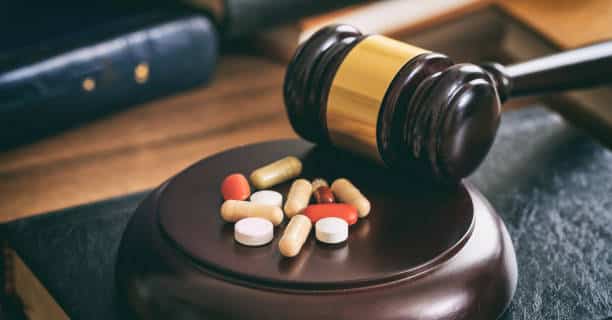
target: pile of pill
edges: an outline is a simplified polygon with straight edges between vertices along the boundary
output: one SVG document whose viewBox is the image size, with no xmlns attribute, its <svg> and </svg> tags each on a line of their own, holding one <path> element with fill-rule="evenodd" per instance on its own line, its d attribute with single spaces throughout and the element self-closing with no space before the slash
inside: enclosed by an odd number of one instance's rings
<svg viewBox="0 0 612 320">
<path fill-rule="evenodd" d="M 220 210 L 222 219 L 227 222 L 234 222 L 234 237 L 237 243 L 248 246 L 262 246 L 272 241 L 274 237 L 274 228 L 283 222 L 285 215 L 290 219 L 279 242 L 280 253 L 286 257 L 293 257 L 298 254 L 308 237 L 314 224 L 316 239 L 322 243 L 333 244 L 341 243 L 347 240 L 349 227 L 357 222 L 358 218 L 364 218 L 370 213 L 370 202 L 349 180 L 342 178 L 335 180 L 330 187 L 324 179 L 318 178 L 311 182 L 306 179 L 300 178 L 293 181 L 283 207 L 283 195 L 278 192 L 266 189 L 298 177 L 302 171 L 302 164 L 299 159 L 289 156 L 254 170 L 250 176 L 250 182 L 258 191 L 251 194 L 250 184 L 246 177 L 239 173 L 230 174 L 222 181 L 221 190 L 224 201 Z M 311 197 L 315 203 L 311 204 Z"/>
</svg>

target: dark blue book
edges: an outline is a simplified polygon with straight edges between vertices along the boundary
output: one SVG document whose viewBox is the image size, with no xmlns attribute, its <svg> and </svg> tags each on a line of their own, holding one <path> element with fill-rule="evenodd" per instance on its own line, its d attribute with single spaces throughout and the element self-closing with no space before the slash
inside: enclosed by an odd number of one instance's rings
<svg viewBox="0 0 612 320">
<path fill-rule="evenodd" d="M 24 10 L 14 10 L 15 17 L 0 22 L 0 27 L 9 31 L 0 46 L 0 150 L 22 144 L 82 122 L 96 118 L 109 112 L 188 88 L 207 83 L 211 79 L 218 55 L 218 34 L 213 24 L 207 15 L 171 8 L 148 12 L 135 8 L 117 8 L 93 4 L 89 9 L 81 7 L 32 8 L 29 12 L 29 20 L 23 20 Z"/>
<path fill-rule="evenodd" d="M 202 84 L 210 80 L 218 56 L 219 38 L 232 39 L 231 47 L 241 43 L 240 38 L 263 28 L 291 21 L 304 16 L 353 4 L 365 0 L 289 0 L 285 1 L 269 0 L 94 0 L 88 1 L 62 0 L 48 4 L 33 0 L 24 0 L 4 5 L 0 11 L 0 127 L 0 151 L 23 144 L 122 108 Z"/>
</svg>

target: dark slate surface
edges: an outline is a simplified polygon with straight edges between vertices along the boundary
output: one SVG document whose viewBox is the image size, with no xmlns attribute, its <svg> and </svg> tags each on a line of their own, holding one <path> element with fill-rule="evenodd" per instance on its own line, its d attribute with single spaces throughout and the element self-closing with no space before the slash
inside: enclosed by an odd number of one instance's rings
<svg viewBox="0 0 612 320">
<path fill-rule="evenodd" d="M 68 315 L 73 319 L 103 319 L 108 320 L 117 318 L 112 298 L 114 294 L 114 273 L 115 259 L 121 236 L 133 211 L 145 196 L 144 192 L 123 197 L 81 206 L 13 222 L 6 226 L 10 246 L 14 248 Z"/>
<path fill-rule="evenodd" d="M 477 186 L 487 196 L 506 222 L 517 252 L 519 267 L 519 282 L 517 292 L 504 320 L 577 319 L 601 319 L 612 316 L 612 152 L 605 150 L 601 145 L 565 124 L 559 117 L 543 109 L 532 108 L 504 114 L 499 136 L 488 159 L 469 181 Z M 116 317 L 112 304 L 114 260 L 121 234 L 134 208 L 144 197 L 143 193 L 65 210 L 61 212 L 18 221 L 3 226 L 10 242 L 73 319 L 112 319 Z"/>
<path fill-rule="evenodd" d="M 516 249 L 519 268 L 519 278 L 518 289 L 506 319 L 600 319 L 612 315 L 612 153 L 597 142 L 565 124 L 560 117 L 543 109 L 536 108 L 504 114 L 503 124 L 492 151 L 481 168 L 469 179 L 486 195 L 506 223 Z"/>
</svg>

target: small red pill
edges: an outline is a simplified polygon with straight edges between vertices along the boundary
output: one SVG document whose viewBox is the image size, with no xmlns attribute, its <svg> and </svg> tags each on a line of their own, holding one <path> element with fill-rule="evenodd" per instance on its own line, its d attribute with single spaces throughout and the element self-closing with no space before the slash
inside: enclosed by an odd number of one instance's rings
<svg viewBox="0 0 612 320">
<path fill-rule="evenodd" d="M 244 175 L 237 173 L 227 176 L 223 181 L 221 187 L 221 191 L 222 195 L 225 200 L 246 200 L 250 195 L 250 187 L 248 181 Z"/>
<path fill-rule="evenodd" d="M 311 219 L 313 224 L 319 220 L 323 218 L 331 217 L 335 217 L 340 218 L 344 220 L 350 225 L 355 224 L 358 218 L 357 209 L 353 206 L 348 204 L 340 203 L 333 203 L 329 204 L 316 204 L 310 205 L 304 209 L 304 215 Z"/>
<path fill-rule="evenodd" d="M 325 186 L 321 186 L 314 191 L 313 195 L 315 199 L 315 201 L 319 204 L 332 203 L 336 202 L 333 194 L 330 188 Z"/>
</svg>

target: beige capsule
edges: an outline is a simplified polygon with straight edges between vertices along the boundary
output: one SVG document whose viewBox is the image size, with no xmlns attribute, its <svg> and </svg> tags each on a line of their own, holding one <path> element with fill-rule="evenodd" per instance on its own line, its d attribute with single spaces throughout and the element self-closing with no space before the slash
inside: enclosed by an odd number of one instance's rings
<svg viewBox="0 0 612 320">
<path fill-rule="evenodd" d="M 312 228 L 312 224 L 310 219 L 304 215 L 298 214 L 291 218 L 291 219 L 284 231 L 283 235 L 279 241 L 279 249 L 282 255 L 286 257 L 293 257 L 298 255 L 308 236 Z"/>
<path fill-rule="evenodd" d="M 251 182 L 256 189 L 265 189 L 281 183 L 288 180 L 299 176 L 302 170 L 302 164 L 300 160 L 293 156 L 289 156 L 271 163 L 255 170 L 251 173 L 250 178 Z"/>
<path fill-rule="evenodd" d="M 333 182 L 331 188 L 333 193 L 338 200 L 342 202 L 350 204 L 356 207 L 360 218 L 364 218 L 369 214 L 371 207 L 369 200 L 348 180 L 344 178 L 340 178 Z"/>
<path fill-rule="evenodd" d="M 321 178 L 315 178 L 312 182 L 312 191 L 314 192 L 320 187 L 325 186 L 323 187 L 327 187 L 329 186 L 327 181 Z"/>
<path fill-rule="evenodd" d="M 290 218 L 300 213 L 308 206 L 309 202 L 312 192 L 312 185 L 308 180 L 304 179 L 296 179 L 292 184 L 288 194 L 286 202 L 284 208 L 285 214 Z"/>
<path fill-rule="evenodd" d="M 236 222 L 242 219 L 250 217 L 259 217 L 270 221 L 275 226 L 280 224 L 283 220 L 284 216 L 283 212 L 279 207 L 246 201 L 236 200 L 227 200 L 222 205 L 220 211 L 222 219 L 228 222 Z"/>
</svg>

